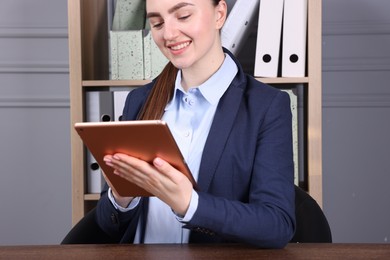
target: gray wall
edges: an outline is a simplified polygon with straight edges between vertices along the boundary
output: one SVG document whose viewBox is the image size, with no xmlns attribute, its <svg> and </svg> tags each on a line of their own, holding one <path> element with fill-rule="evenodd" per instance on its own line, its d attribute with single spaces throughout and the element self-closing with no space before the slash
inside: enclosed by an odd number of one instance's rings
<svg viewBox="0 0 390 260">
<path fill-rule="evenodd" d="M 69 119 L 69 93 L 67 35 L 67 0 L 2 0 L 0 14 L 0 110 L 1 122 L 0 149 L 0 245 L 21 244 L 58 244 L 71 226 L 71 191 Z M 331 225 L 335 242 L 372 242 L 387 243 L 390 237 L 390 159 L 389 117 L 390 109 L 390 25 L 390 0 L 323 0 L 323 172 L 324 210 Z"/>
<path fill-rule="evenodd" d="M 323 181 L 324 209 L 332 228 L 335 242 L 369 242 L 388 243 L 390 239 L 390 87 L 390 0 L 323 0 Z"/>
<path fill-rule="evenodd" d="M 2 0 L 0 11 L 0 117 L 1 121 L 0 150 L 0 245 L 21 244 L 58 244 L 71 226 L 71 188 L 69 90 L 67 27 L 67 0 Z"/>
</svg>

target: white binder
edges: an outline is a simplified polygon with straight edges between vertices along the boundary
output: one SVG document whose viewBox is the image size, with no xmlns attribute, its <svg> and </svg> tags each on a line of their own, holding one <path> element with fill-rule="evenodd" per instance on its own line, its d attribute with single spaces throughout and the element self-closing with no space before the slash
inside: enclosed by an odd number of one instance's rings
<svg viewBox="0 0 390 260">
<path fill-rule="evenodd" d="M 91 153 L 88 150 L 86 154 L 87 166 L 87 192 L 90 193 L 94 194 L 99 193 L 101 192 L 105 184 L 105 181 L 103 175 L 102 175 L 100 167 L 95 159 Z"/>
<path fill-rule="evenodd" d="M 86 121 L 91 122 L 108 121 L 112 121 L 113 117 L 113 99 L 112 92 L 108 91 L 87 91 L 85 95 L 86 99 Z M 104 177 L 102 176 L 100 168 L 92 154 L 87 150 L 86 154 L 87 174 L 87 193 L 100 193 L 105 183 Z"/>
<path fill-rule="evenodd" d="M 282 56 L 282 77 L 305 77 L 306 61 L 306 53 L 307 31 L 307 0 L 285 0 L 284 7 L 283 37 Z"/>
<path fill-rule="evenodd" d="M 113 92 L 114 104 L 114 121 L 121 121 L 121 119 L 123 112 L 124 107 L 127 96 L 129 94 L 130 90 L 126 91 L 125 90 L 123 91 L 115 91 Z"/>
<path fill-rule="evenodd" d="M 260 3 L 259 8 L 258 29 L 257 34 L 256 51 L 254 71 L 254 76 L 259 77 L 278 77 L 278 71 L 280 52 L 282 30 L 283 8 L 284 0 L 261 0 Z"/>
<path fill-rule="evenodd" d="M 85 95 L 86 99 L 86 121 L 90 122 L 107 121 L 111 121 L 113 114 L 113 99 L 111 91 L 87 91 Z"/>
<path fill-rule="evenodd" d="M 256 15 L 258 10 L 259 0 L 237 0 L 233 6 L 226 20 L 224 25 L 221 30 L 221 37 L 222 45 L 235 55 L 237 55 L 241 49 L 244 44 L 250 33 L 251 26 Z"/>
</svg>

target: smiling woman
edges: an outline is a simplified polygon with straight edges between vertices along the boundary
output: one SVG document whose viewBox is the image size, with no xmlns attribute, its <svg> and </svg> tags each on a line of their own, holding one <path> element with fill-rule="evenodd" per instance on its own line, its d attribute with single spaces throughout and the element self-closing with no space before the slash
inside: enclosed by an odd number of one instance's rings
<svg viewBox="0 0 390 260">
<path fill-rule="evenodd" d="M 169 59 L 169 63 L 158 77 L 150 83 L 133 91 L 128 95 L 123 112 L 123 120 L 161 119 L 166 121 L 199 187 L 196 191 L 191 183 L 184 175 L 161 158 L 157 157 L 150 164 L 126 154 L 108 154 L 103 158 L 118 176 L 139 186 L 151 193 L 154 197 L 122 197 L 108 185 L 103 191 L 96 210 L 98 224 L 105 233 L 123 243 L 205 243 L 240 242 L 268 248 L 280 248 L 285 246 L 293 236 L 295 228 L 292 137 L 289 97 L 286 93 L 264 84 L 244 73 L 241 66 L 234 56 L 221 45 L 220 31 L 227 17 L 227 5 L 225 1 L 199 0 L 146 0 L 146 7 L 153 38 L 162 53 Z"/>
</svg>

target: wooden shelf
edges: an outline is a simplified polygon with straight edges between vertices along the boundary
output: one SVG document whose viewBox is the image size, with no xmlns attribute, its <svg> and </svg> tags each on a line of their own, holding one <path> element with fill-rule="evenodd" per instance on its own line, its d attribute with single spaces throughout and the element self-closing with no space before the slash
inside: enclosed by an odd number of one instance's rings
<svg viewBox="0 0 390 260">
<path fill-rule="evenodd" d="M 84 200 L 89 201 L 95 201 L 99 200 L 100 196 L 100 194 L 85 194 L 84 196 Z"/>
<path fill-rule="evenodd" d="M 264 83 L 273 85 L 276 84 L 305 84 L 309 82 L 309 81 L 308 77 L 298 78 L 284 78 L 280 77 L 276 78 L 261 78 L 257 77 L 256 79 Z"/>
<path fill-rule="evenodd" d="M 141 86 L 151 82 L 151 80 L 85 80 L 83 81 L 82 82 L 82 86 L 85 87 L 97 87 L 102 86 L 100 87 L 121 86 Z M 298 78 L 284 78 L 280 77 L 276 78 L 262 78 L 258 77 L 257 80 L 268 84 L 305 84 L 309 82 L 309 78 L 308 77 Z"/>
<path fill-rule="evenodd" d="M 82 82 L 83 87 L 97 87 L 101 86 L 101 87 L 120 86 L 141 86 L 151 82 L 150 80 L 86 80 Z"/>
</svg>

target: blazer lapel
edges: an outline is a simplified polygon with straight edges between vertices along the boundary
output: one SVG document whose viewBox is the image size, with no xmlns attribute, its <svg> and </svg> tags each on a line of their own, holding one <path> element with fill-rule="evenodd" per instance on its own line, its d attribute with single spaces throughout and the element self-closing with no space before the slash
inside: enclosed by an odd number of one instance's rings
<svg viewBox="0 0 390 260">
<path fill-rule="evenodd" d="M 236 77 L 233 81 L 230 86 L 222 97 L 218 105 L 211 128 L 205 144 L 198 176 L 198 189 L 203 192 L 207 191 L 217 168 L 221 156 L 239 108 L 242 98 L 244 92 L 242 87 L 240 87 L 243 82 Z"/>
</svg>

